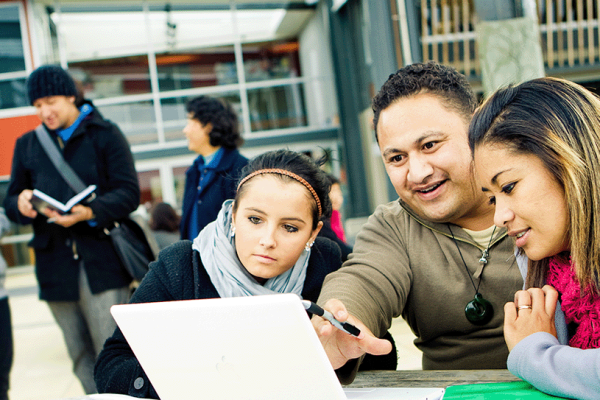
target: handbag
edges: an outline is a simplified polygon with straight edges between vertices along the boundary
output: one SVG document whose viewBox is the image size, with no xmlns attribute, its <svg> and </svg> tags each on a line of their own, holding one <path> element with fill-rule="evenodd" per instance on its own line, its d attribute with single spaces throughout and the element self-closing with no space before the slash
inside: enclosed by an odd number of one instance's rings
<svg viewBox="0 0 600 400">
<path fill-rule="evenodd" d="M 129 217 L 114 222 L 112 229 L 104 228 L 104 232 L 110 239 L 114 249 L 122 265 L 133 279 L 137 281 L 141 281 L 147 272 L 149 267 L 149 263 L 154 261 L 155 257 L 154 253 L 142 228 L 134 221 Z M 86 186 L 71 167 L 64 159 L 50 137 L 42 123 L 35 130 L 36 135 L 46 153 L 61 176 L 73 190 L 77 193 L 83 190 Z"/>
<path fill-rule="evenodd" d="M 154 260 L 154 254 L 141 227 L 136 222 L 129 218 L 116 222 L 115 220 L 113 229 L 104 229 L 105 234 L 109 236 L 117 254 L 122 264 L 134 280 L 141 281 L 148 271 L 150 262 Z"/>
</svg>

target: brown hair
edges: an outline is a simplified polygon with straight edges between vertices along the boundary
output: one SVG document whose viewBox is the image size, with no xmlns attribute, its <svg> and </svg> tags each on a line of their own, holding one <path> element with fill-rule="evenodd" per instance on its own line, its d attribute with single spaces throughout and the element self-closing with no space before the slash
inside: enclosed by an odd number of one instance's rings
<svg viewBox="0 0 600 400">
<path fill-rule="evenodd" d="M 565 235 L 570 244 L 570 254 L 580 286 L 592 285 L 597 292 L 600 288 L 600 159 L 600 100 L 586 89 L 566 80 L 554 78 L 541 78 L 501 89 L 492 95 L 475 113 L 469 128 L 469 144 L 472 151 L 478 146 L 485 144 L 501 144 L 517 154 L 530 154 L 538 157 L 560 185 L 564 188 L 570 223 Z M 528 286 L 541 287 L 545 282 L 549 260 L 543 259 L 538 261 L 530 261 L 527 282 Z"/>
<path fill-rule="evenodd" d="M 180 217 L 173 208 L 172 206 L 167 203 L 162 202 L 155 205 L 152 210 L 149 225 L 152 230 L 161 231 L 159 230 L 170 232 L 179 232 Z"/>
</svg>

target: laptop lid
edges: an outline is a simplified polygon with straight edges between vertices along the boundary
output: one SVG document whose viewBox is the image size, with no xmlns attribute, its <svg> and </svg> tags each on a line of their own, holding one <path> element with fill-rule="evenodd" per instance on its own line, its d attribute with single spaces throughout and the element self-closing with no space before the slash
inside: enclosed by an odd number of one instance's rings
<svg viewBox="0 0 600 400">
<path fill-rule="evenodd" d="M 162 400 L 177 400 L 193 398 L 249 400 L 253 399 L 344 400 L 348 398 L 373 399 L 440 399 L 444 389 L 347 389 L 347 395 L 342 388 L 298 296 L 291 294 L 276 295 L 116 305 L 111 308 L 111 312 L 137 358 Z"/>
<path fill-rule="evenodd" d="M 112 307 L 111 312 L 137 358 L 162 400 L 179 400 L 187 398 L 227 399 L 322 399 L 333 400 L 346 398 L 298 296 L 291 294 L 278 295 L 118 305 Z"/>
</svg>

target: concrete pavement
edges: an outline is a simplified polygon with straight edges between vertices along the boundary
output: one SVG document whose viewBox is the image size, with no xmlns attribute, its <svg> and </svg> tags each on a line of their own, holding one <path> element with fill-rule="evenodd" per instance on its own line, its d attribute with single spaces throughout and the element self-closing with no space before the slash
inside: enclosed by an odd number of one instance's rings
<svg viewBox="0 0 600 400">
<path fill-rule="evenodd" d="M 71 370 L 71 362 L 67 353 L 62 334 L 45 302 L 38 300 L 37 284 L 32 267 L 9 268 L 6 284 L 8 290 L 12 317 L 14 344 L 14 360 L 11 375 L 11 386 L 8 397 L 12 400 L 37 400 L 56 399 L 80 396 L 84 394 L 83 390 L 78 380 Z"/>
</svg>

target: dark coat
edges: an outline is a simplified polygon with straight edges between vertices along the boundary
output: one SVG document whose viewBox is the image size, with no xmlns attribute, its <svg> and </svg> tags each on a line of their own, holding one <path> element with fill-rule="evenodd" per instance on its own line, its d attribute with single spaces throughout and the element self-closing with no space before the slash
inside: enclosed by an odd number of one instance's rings
<svg viewBox="0 0 600 400">
<path fill-rule="evenodd" d="M 203 266 L 198 252 L 193 250 L 191 241 L 180 241 L 160 252 L 157 262 L 150 263 L 150 270 L 134 293 L 130 303 L 139 303 L 180 300 L 215 298 L 220 297 Z M 106 341 L 103 351 L 99 355 L 95 368 L 95 379 L 98 391 L 102 393 L 116 393 L 145 398 L 159 398 L 118 327 L 113 336 Z M 323 281 L 327 274 L 338 269 L 342 265 L 339 247 L 330 240 L 318 237 L 313 246 L 308 266 L 304 287 L 302 293 L 303 298 L 316 301 L 320 292 Z"/>
<path fill-rule="evenodd" d="M 199 199 L 197 186 L 200 174 L 198 167 L 199 160 L 196 160 L 192 166 L 186 171 L 186 179 L 182 210 L 182 217 L 180 226 L 181 238 L 193 240 L 194 238 L 187 237 L 190 223 L 194 201 L 199 201 L 200 205 L 198 215 L 199 232 L 209 223 L 216 219 L 224 201 L 235 197 L 237 183 L 242 169 L 248 162 L 247 158 L 243 157 L 237 149 L 224 149 L 224 153 L 220 162 L 216 168 L 212 177 L 200 190 Z"/>
<path fill-rule="evenodd" d="M 87 205 L 93 210 L 98 227 L 91 227 L 86 220 L 67 228 L 47 222 L 47 218 L 40 213 L 33 219 L 23 217 L 18 210 L 17 201 L 19 194 L 25 189 L 38 189 L 64 203 L 76 194 L 63 179 L 51 162 L 33 131 L 28 132 L 17 140 L 14 152 L 10 183 L 4 204 L 7 216 L 13 221 L 22 224 L 33 224 L 34 237 L 29 244 L 35 250 L 37 279 L 40 287 L 40 298 L 49 301 L 75 301 L 79 299 L 78 281 L 80 260 L 83 260 L 85 269 L 92 293 L 96 294 L 106 290 L 127 286 L 132 280 L 120 263 L 109 239 L 103 232 L 103 228 L 110 225 L 113 221 L 123 218 L 136 209 L 139 203 L 140 192 L 132 155 L 127 141 L 117 126 L 106 120 L 95 109 L 80 124 L 62 150 L 63 157 L 86 185 L 95 184 L 97 197 Z M 58 139 L 54 132 L 49 133 L 58 146 Z"/>
</svg>

